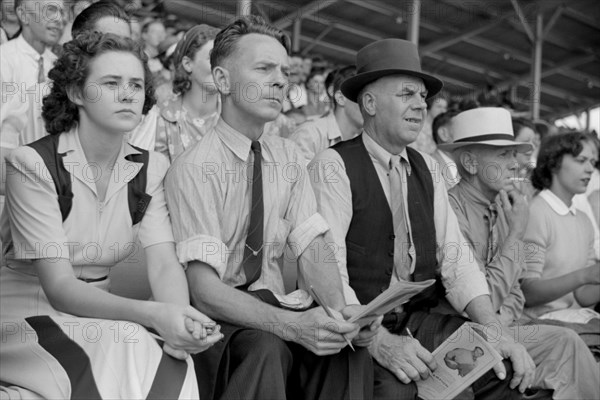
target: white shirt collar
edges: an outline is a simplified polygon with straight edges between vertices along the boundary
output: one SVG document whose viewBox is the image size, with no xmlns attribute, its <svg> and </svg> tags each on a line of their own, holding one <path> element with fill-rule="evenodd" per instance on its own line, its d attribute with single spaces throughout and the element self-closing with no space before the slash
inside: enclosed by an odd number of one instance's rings
<svg viewBox="0 0 600 400">
<path fill-rule="evenodd" d="M 54 56 L 50 48 L 46 47 L 43 53 L 39 54 L 25 39 L 22 34 L 13 40 L 16 40 L 19 47 L 22 52 L 26 54 L 32 58 L 36 61 L 41 57 L 45 57 L 49 59 Z"/>
<path fill-rule="evenodd" d="M 390 162 L 392 154 L 378 144 L 374 139 L 370 137 L 368 133 L 363 129 L 362 134 L 363 142 L 368 152 L 374 160 L 375 160 L 379 163 L 386 169 L 390 169 Z M 408 175 L 411 175 L 411 169 L 406 148 L 405 147 L 399 155 L 406 163 L 406 170 Z"/>
<path fill-rule="evenodd" d="M 556 213 L 562 216 L 565 216 L 570 213 L 576 216 L 576 209 L 574 205 L 568 206 L 557 196 L 549 189 L 543 189 L 538 195 L 543 198 L 550 206 Z"/>
</svg>

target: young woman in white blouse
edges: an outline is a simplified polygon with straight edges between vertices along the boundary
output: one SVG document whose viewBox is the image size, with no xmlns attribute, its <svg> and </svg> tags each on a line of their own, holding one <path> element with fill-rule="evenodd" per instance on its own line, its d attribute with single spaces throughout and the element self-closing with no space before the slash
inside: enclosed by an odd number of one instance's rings
<svg viewBox="0 0 600 400">
<path fill-rule="evenodd" d="M 7 168 L 7 199 L 1 227 L 6 263 L 0 271 L 0 289 L 2 340 L 0 351 L 0 381 L 45 398 L 198 398 L 198 389 L 190 354 L 203 351 L 222 337 L 216 324 L 190 305 L 185 273 L 176 257 L 170 222 L 162 184 L 169 163 L 160 155 L 133 147 L 124 140 L 124 133 L 136 126 L 142 116 L 154 103 L 146 59 L 141 47 L 130 39 L 93 32 L 82 34 L 67 44 L 49 75 L 53 82 L 50 94 L 44 99 L 43 114 L 49 136 L 10 153 Z M 145 249 L 149 281 L 153 292 L 154 301 L 133 300 L 111 294 L 108 274 L 111 267 L 132 254 L 137 237 Z M 48 155 L 59 161 L 49 163 Z M 136 191 L 132 181 L 140 185 Z"/>
<path fill-rule="evenodd" d="M 526 247 L 524 256 L 527 263 L 527 275 L 521 285 L 526 298 L 526 312 L 532 317 L 539 317 L 560 320 L 568 322 L 584 322 L 594 315 L 588 310 L 581 311 L 582 307 L 592 306 L 600 301 L 600 265 L 595 257 L 593 245 L 594 236 L 591 222 L 586 214 L 575 209 L 571 201 L 575 195 L 585 192 L 598 160 L 598 151 L 595 138 L 581 133 L 568 133 L 549 137 L 542 143 L 536 165 L 532 175 L 532 185 L 541 192 L 531 202 L 529 221 L 524 240 Z"/>
</svg>

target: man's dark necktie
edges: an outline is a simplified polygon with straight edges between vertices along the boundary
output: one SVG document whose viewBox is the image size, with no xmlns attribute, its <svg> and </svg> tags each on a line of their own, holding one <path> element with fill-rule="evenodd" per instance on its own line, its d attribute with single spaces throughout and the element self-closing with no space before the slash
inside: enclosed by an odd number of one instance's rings
<svg viewBox="0 0 600 400">
<path fill-rule="evenodd" d="M 262 165 L 261 146 L 258 141 L 253 141 L 251 145 L 251 149 L 254 155 L 252 187 L 252 200 L 250 214 L 250 222 L 244 250 L 244 258 L 242 263 L 246 279 L 244 286 L 246 289 L 260 277 L 262 263 L 263 249 L 264 211 L 262 181 Z"/>
<path fill-rule="evenodd" d="M 43 57 L 40 57 L 38 60 L 38 83 L 42 83 L 45 81 L 44 62 Z"/>
<path fill-rule="evenodd" d="M 492 262 L 495 256 L 498 246 L 498 233 L 496 224 L 497 222 L 498 212 L 497 203 L 491 203 L 488 208 L 488 214 L 484 216 L 488 222 L 488 232 L 487 255 L 487 262 L 488 264 Z"/>
</svg>

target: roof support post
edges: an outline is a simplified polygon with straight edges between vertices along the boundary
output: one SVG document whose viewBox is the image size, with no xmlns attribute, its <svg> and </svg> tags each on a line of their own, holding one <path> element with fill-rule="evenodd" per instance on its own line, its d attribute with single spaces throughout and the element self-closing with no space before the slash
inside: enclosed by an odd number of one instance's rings
<svg viewBox="0 0 600 400">
<path fill-rule="evenodd" d="M 240 16 L 244 16 L 249 15 L 251 14 L 252 0 L 238 0 L 237 5 L 237 15 Z"/>
<path fill-rule="evenodd" d="M 408 12 L 410 17 L 408 23 L 408 35 L 407 39 L 412 42 L 418 46 L 419 40 L 419 28 L 420 20 L 421 0 L 412 0 L 410 8 Z"/>
<path fill-rule="evenodd" d="M 585 112 L 586 112 L 586 131 L 588 134 L 591 130 L 591 112 L 592 108 L 590 107 L 591 108 L 587 108 Z"/>
<path fill-rule="evenodd" d="M 536 17 L 536 22 L 533 49 L 533 61 L 532 76 L 533 86 L 530 93 L 531 97 L 531 110 L 533 119 L 539 119 L 540 112 L 541 90 L 542 60 L 542 50 L 544 37 L 543 32 L 543 16 L 540 12 Z"/>
<path fill-rule="evenodd" d="M 301 25 L 301 18 L 298 18 L 294 20 L 292 33 L 292 51 L 295 52 L 299 52 L 300 50 Z"/>
</svg>

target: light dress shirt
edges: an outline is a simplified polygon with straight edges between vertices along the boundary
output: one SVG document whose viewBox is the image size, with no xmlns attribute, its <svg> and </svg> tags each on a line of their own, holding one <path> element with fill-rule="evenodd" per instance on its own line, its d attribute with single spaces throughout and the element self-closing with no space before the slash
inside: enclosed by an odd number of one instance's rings
<svg viewBox="0 0 600 400">
<path fill-rule="evenodd" d="M 302 124 L 294 131 L 290 137 L 299 147 L 306 160 L 306 165 L 320 152 L 342 141 L 342 134 L 333 112 L 331 112 L 326 115 L 315 120 L 310 120 Z"/>
<path fill-rule="evenodd" d="M 40 258 L 62 258 L 71 261 L 76 277 L 94 279 L 106 276 L 110 267 L 134 254 L 138 237 L 143 248 L 159 243 L 174 242 L 162 182 L 169 163 L 161 154 L 151 153 L 148 166 L 146 191 L 152 198 L 141 222 L 133 226 L 128 204 L 128 184 L 140 171 L 142 164 L 126 160 L 127 155 L 140 153 L 124 141 L 114 167 L 104 200 L 100 201 L 97 195 L 95 182 L 99 179 L 99 167 L 86 161 L 76 128 L 61 135 L 57 152 L 66 153 L 63 159 L 65 167 L 71 175 L 73 197 L 72 208 L 67 218 L 63 223 L 53 180 L 41 157 L 32 147 L 24 146 L 12 151 L 7 158 L 7 186 L 6 207 L 2 216 L 0 226 L 2 242 L 7 246 L 6 262 L 9 267 L 34 276 L 36 271 L 30 261 Z"/>
<path fill-rule="evenodd" d="M 9 144 L 5 146 L 5 139 L 1 145 L 10 149 L 14 143 L 18 141 L 18 145 L 28 144 L 46 135 L 44 124 L 41 114 L 42 98 L 50 92 L 48 73 L 58 57 L 47 47 L 41 55 L 20 35 L 16 38 L 0 45 L 0 79 L 1 89 L 0 126 L 10 117 L 18 121 L 11 121 L 21 136 L 16 139 L 11 139 Z M 43 57 L 44 74 L 47 79 L 42 83 L 38 83 L 38 60 Z"/>
<path fill-rule="evenodd" d="M 178 259 L 185 266 L 195 260 L 208 264 L 215 270 L 222 281 L 230 286 L 238 286 L 246 282 L 242 262 L 250 216 L 253 156 L 250 147 L 252 141 L 220 119 L 215 127 L 190 148 L 175 159 L 166 177 L 165 188 L 172 220 Z M 328 230 L 328 226 L 317 210 L 315 198 L 307 176 L 303 158 L 293 142 L 276 136 L 263 134 L 259 139 L 262 149 L 262 170 L 264 210 L 264 243 L 261 275 L 248 289 L 253 290 L 265 288 L 278 295 L 284 295 L 283 262 L 285 246 L 289 246 L 291 253 L 285 252 L 286 256 L 295 259 L 304 252 L 314 239 Z"/>
<path fill-rule="evenodd" d="M 448 192 L 450 204 L 456 215 L 462 232 L 472 248 L 477 261 L 486 275 L 493 307 L 502 322 L 510 324 L 522 317 L 525 300 L 519 281 L 524 276 L 526 268 L 522 241 L 518 241 L 504 249 L 504 241 L 508 236 L 510 229 L 504 210 L 496 202 L 492 203 L 476 188 L 468 181 L 462 180 Z M 490 222 L 494 221 L 490 209 L 494 205 L 497 213 L 494 226 L 490 227 Z M 492 253 L 489 244 L 490 240 L 494 241 Z M 492 229 L 495 234 L 491 236 Z"/>
</svg>

